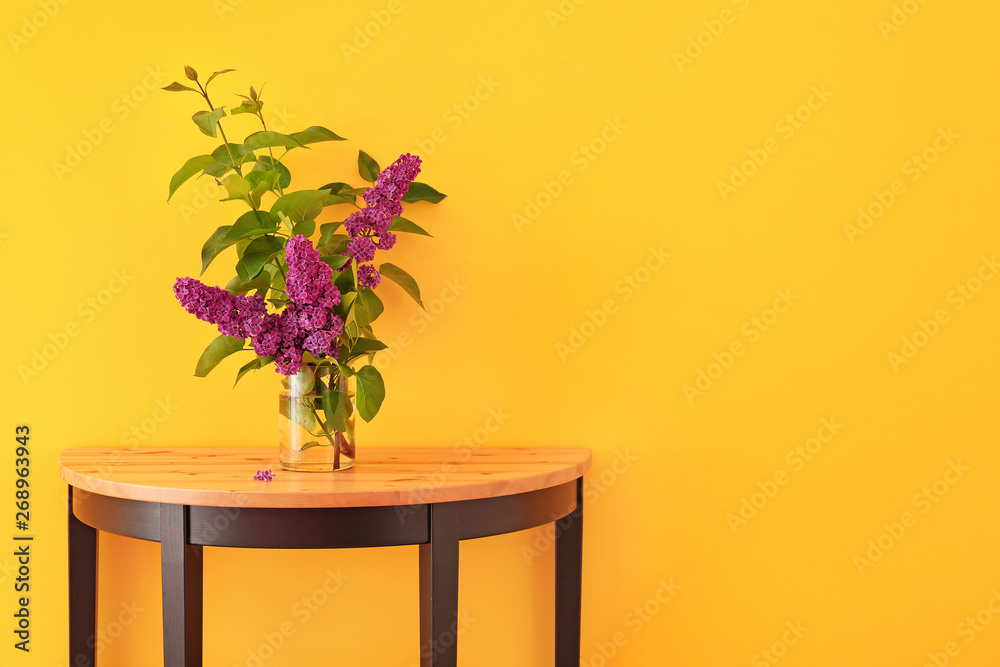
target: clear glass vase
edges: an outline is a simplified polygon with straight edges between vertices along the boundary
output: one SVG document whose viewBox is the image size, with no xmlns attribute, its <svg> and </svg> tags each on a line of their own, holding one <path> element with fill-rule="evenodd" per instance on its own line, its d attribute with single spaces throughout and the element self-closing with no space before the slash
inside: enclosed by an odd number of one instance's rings
<svg viewBox="0 0 1000 667">
<path fill-rule="evenodd" d="M 355 408 L 356 388 L 354 375 L 344 376 L 335 364 L 304 364 L 296 375 L 282 378 L 282 389 L 279 395 L 279 457 L 282 468 L 303 471 L 336 471 L 351 468 L 355 462 Z"/>
</svg>

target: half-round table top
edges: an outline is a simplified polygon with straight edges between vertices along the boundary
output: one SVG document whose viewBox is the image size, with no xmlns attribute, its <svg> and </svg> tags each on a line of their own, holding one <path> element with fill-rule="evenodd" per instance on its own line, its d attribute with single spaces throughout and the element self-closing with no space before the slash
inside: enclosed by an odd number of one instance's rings
<svg viewBox="0 0 1000 667">
<path fill-rule="evenodd" d="M 68 484 L 80 490 L 116 498 L 186 505 L 229 507 L 355 507 L 409 505 L 469 500 L 517 494 L 556 486 L 580 478 L 591 466 L 591 450 L 576 448 L 479 448 L 462 446 L 451 448 L 359 448 L 356 466 L 343 472 L 303 472 L 280 469 L 276 448 L 77 448 L 64 450 L 59 457 L 60 475 Z M 255 472 L 272 468 L 273 479 L 268 482 L 253 480 Z"/>
</svg>

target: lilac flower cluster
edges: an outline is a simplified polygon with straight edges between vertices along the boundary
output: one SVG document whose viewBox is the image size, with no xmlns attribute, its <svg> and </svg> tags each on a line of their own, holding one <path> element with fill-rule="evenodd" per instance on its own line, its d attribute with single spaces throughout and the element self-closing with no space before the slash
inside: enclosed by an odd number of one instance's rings
<svg viewBox="0 0 1000 667">
<path fill-rule="evenodd" d="M 184 308 L 199 319 L 218 326 L 219 331 L 224 335 L 240 338 L 252 337 L 260 331 L 262 318 L 266 311 L 263 298 L 259 296 L 250 297 L 233 295 L 221 288 L 208 286 L 193 278 L 178 278 L 174 286 L 174 294 Z"/>
<path fill-rule="evenodd" d="M 320 259 L 320 255 L 305 236 L 297 235 L 288 240 L 285 248 L 288 273 L 286 280 L 286 294 L 292 302 L 279 314 L 265 315 L 260 333 L 252 339 L 256 353 L 262 357 L 275 355 L 276 370 L 283 375 L 293 375 L 298 372 L 305 350 L 317 357 L 338 356 L 339 346 L 337 339 L 343 332 L 342 318 L 329 310 L 340 303 L 341 293 L 331 282 L 332 269 Z"/>
<path fill-rule="evenodd" d="M 421 158 L 410 154 L 404 154 L 380 173 L 374 186 L 367 189 L 363 195 L 367 207 L 354 213 L 345 220 L 345 229 L 350 237 L 347 252 L 358 264 L 358 284 L 360 288 L 375 288 L 382 278 L 373 265 L 367 263 L 374 259 L 376 249 L 389 250 L 395 245 L 396 235 L 388 229 L 394 217 L 402 214 L 402 200 L 420 169 Z"/>
<path fill-rule="evenodd" d="M 296 235 L 286 243 L 286 262 L 289 270 L 286 279 L 286 293 L 291 301 L 280 314 L 267 314 L 261 296 L 248 297 L 237 296 L 217 287 L 210 287 L 193 278 L 177 278 L 174 289 L 175 295 L 187 311 L 212 324 L 216 324 L 224 335 L 242 338 L 250 337 L 255 352 L 261 357 L 275 356 L 276 370 L 283 375 L 293 375 L 299 371 L 305 351 L 318 357 L 339 355 L 338 337 L 343 333 L 343 320 L 330 309 L 340 303 L 341 293 L 331 282 L 332 270 L 321 258 L 306 236 Z"/>
<path fill-rule="evenodd" d="M 259 469 L 256 474 L 251 478 L 255 480 L 267 482 L 272 480 L 274 476 L 273 470 L 270 466 L 266 471 Z"/>
</svg>

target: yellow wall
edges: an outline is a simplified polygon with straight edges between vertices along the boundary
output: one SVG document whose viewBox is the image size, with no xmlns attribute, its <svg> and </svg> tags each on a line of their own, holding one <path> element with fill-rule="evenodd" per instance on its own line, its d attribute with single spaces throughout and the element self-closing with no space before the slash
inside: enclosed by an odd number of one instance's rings
<svg viewBox="0 0 1000 667">
<path fill-rule="evenodd" d="M 591 446 L 585 545 L 583 645 L 584 665 L 986 665 L 1000 653 L 998 411 L 998 95 L 995 3 L 750 0 L 621 3 L 592 1 L 278 3 L 255 0 L 193 0 L 159 3 L 10 0 L 2 10 L 3 202 L 0 249 L 7 295 L 3 327 L 3 554 L 11 553 L 14 425 L 30 424 L 33 444 L 33 639 L 29 656 L 11 648 L 12 556 L 3 555 L 3 665 L 65 665 L 66 619 L 65 489 L 55 470 L 61 448 L 126 444 L 134 428 L 143 446 L 274 445 L 276 379 L 269 369 L 232 390 L 233 362 L 206 379 L 192 378 L 193 363 L 214 332 L 182 311 L 169 290 L 175 276 L 197 274 L 203 239 L 235 215 L 203 181 L 165 203 L 168 178 L 183 160 L 215 145 L 189 122 L 197 98 L 155 90 L 182 76 L 182 67 L 239 69 L 213 84 L 217 96 L 262 84 L 273 127 L 290 130 L 322 124 L 351 139 L 301 152 L 292 163 L 300 188 L 341 179 L 361 147 L 385 163 L 407 149 L 425 156 L 423 179 L 450 195 L 441 206 L 417 205 L 411 215 L 437 238 L 404 238 L 393 259 L 418 277 L 434 316 L 421 315 L 402 293 L 382 289 L 389 308 L 377 331 L 401 344 L 383 367 L 389 391 L 381 416 L 360 431 L 362 447 L 378 445 L 450 445 L 483 432 L 491 413 L 505 415 L 488 446 Z M 206 551 L 206 665 L 249 665 L 268 635 L 291 629 L 266 666 L 336 664 L 408 666 L 417 661 L 416 548 L 336 552 Z M 467 665 L 551 665 L 552 551 L 540 530 L 462 544 L 461 661 Z M 101 665 L 157 665 L 159 633 L 158 545 L 111 537 L 102 542 L 100 624 L 106 635 Z M 340 589 L 307 615 L 300 601 L 333 582 L 339 573 Z M 223 262 L 209 280 L 228 278 Z M 68 149 L 90 153 L 67 163 Z"/>
</svg>

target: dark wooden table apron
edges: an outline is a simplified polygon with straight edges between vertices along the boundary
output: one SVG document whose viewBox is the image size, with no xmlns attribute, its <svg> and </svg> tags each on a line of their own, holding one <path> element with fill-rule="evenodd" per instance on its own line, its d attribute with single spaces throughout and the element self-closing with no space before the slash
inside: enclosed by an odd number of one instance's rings
<svg viewBox="0 0 1000 667">
<path fill-rule="evenodd" d="M 70 666 L 95 665 L 95 641 L 97 622 L 98 530 L 160 543 L 163 599 L 163 646 L 165 667 L 202 666 L 203 622 L 203 546 L 258 548 L 343 548 L 419 545 L 420 667 L 454 667 L 457 663 L 458 541 L 523 530 L 555 522 L 555 666 L 578 667 L 580 658 L 581 584 L 583 510 L 582 477 L 559 485 L 511 495 L 429 504 L 361 507 L 280 508 L 183 505 L 118 498 L 69 487 L 69 530 Z"/>
</svg>

